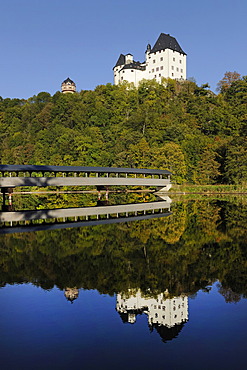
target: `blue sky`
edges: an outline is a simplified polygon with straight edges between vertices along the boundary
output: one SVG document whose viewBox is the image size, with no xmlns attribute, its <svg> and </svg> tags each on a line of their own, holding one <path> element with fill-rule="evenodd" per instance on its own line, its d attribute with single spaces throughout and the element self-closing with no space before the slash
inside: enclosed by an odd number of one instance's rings
<svg viewBox="0 0 247 370">
<path fill-rule="evenodd" d="M 199 85 L 208 82 L 212 90 L 215 90 L 217 82 L 221 79 L 226 71 L 236 71 L 246 76 L 247 45 L 246 41 L 247 29 L 247 3 L 243 0 L 149 0 L 121 0 L 0 0 L 0 13 L 1 17 L 0 28 L 1 51 L 0 66 L 0 96 L 14 98 L 28 98 L 44 90 L 52 94 L 60 89 L 61 82 L 68 77 L 75 81 L 78 91 L 92 89 L 100 84 L 113 83 L 112 69 L 120 53 L 132 52 L 135 60 L 143 61 L 147 42 L 153 45 L 161 32 L 168 33 L 175 37 L 187 55 L 187 77 L 194 77 Z"/>
</svg>

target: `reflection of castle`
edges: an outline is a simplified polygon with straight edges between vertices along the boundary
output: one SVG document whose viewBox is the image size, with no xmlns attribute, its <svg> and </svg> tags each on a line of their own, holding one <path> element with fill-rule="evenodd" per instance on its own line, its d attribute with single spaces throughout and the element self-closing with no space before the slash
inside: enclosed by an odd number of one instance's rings
<svg viewBox="0 0 247 370">
<path fill-rule="evenodd" d="M 69 287 L 65 288 L 64 295 L 68 301 L 70 301 L 72 304 L 74 300 L 78 298 L 79 294 L 79 290 L 76 287 L 72 288 L 67 288 Z"/>
<path fill-rule="evenodd" d="M 144 313 L 148 315 L 148 323 L 151 329 L 155 328 L 162 338 L 163 341 L 170 340 L 177 336 L 184 324 L 188 319 L 188 297 L 184 296 L 175 297 L 171 299 L 167 298 L 167 293 L 162 293 L 157 296 L 157 298 L 143 297 L 139 288 L 136 292 L 131 292 L 130 290 L 129 295 L 122 294 L 117 294 L 117 303 L 116 308 L 120 315 L 123 321 L 133 324 L 136 320 L 136 315 Z"/>
</svg>

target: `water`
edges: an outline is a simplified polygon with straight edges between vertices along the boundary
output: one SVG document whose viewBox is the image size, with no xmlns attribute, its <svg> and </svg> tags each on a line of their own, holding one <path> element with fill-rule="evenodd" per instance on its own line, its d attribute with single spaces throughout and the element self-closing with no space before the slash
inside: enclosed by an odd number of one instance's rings
<svg viewBox="0 0 247 370">
<path fill-rule="evenodd" d="M 245 351 L 247 346 L 246 224 L 247 202 L 243 199 L 206 199 L 199 200 L 180 200 L 172 203 L 172 214 L 167 217 L 156 218 L 87 227 L 1 235 L 0 264 L 0 326 L 1 330 L 0 343 L 1 369 L 135 369 L 246 369 Z M 16 200 L 16 207 L 20 209 L 32 208 L 26 198 Z M 131 201 L 153 201 L 152 196 L 131 196 Z M 119 195 L 114 203 L 130 202 Z M 53 201 L 48 197 L 44 207 Z"/>
</svg>

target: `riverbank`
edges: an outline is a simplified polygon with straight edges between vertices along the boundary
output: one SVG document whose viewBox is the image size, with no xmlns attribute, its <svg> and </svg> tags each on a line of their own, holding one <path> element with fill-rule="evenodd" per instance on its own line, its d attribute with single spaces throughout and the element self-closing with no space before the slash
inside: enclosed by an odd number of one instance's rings
<svg viewBox="0 0 247 370">
<path fill-rule="evenodd" d="M 240 194 L 238 195 L 246 194 L 247 196 L 247 184 L 239 185 L 220 185 L 222 184 L 216 185 L 200 185 L 188 184 L 184 184 L 182 185 L 172 185 L 172 187 L 169 192 L 170 194 L 174 193 L 175 194 L 225 194 Z"/>
</svg>

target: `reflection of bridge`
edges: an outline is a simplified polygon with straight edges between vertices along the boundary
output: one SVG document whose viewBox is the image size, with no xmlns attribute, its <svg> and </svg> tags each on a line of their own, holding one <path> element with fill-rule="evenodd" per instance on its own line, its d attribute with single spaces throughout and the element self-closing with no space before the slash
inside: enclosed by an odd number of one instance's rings
<svg viewBox="0 0 247 370">
<path fill-rule="evenodd" d="M 164 191 L 168 191 L 171 185 L 170 182 L 170 178 L 171 172 L 166 170 L 148 169 L 121 168 L 107 167 L 93 167 L 71 166 L 56 166 L 22 165 L 0 165 L 0 173 L 3 175 L 0 178 L 0 186 L 6 194 L 8 188 L 23 186 L 37 186 L 41 187 L 54 186 L 95 186 L 99 187 L 116 186 L 152 186 L 160 188 Z"/>
<path fill-rule="evenodd" d="M 8 233 L 28 231 L 35 231 L 47 229 L 59 229 L 69 227 L 75 227 L 90 226 L 102 224 L 118 223 L 122 222 L 170 216 L 170 207 L 171 201 L 169 197 L 163 197 L 164 201 L 119 205 L 113 205 L 90 207 L 59 209 L 49 209 L 7 212 L 0 212 L 0 221 L 2 225 L 0 228 L 0 233 Z"/>
</svg>

